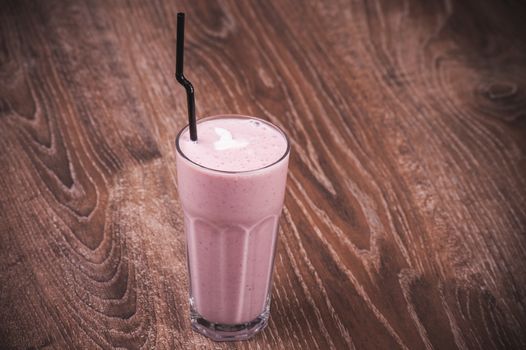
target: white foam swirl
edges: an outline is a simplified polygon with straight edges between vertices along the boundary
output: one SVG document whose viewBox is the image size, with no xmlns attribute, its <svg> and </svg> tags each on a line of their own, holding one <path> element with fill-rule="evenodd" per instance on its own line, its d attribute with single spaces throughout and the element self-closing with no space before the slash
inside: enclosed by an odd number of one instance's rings
<svg viewBox="0 0 526 350">
<path fill-rule="evenodd" d="M 246 139 L 233 139 L 231 132 L 224 128 L 214 127 L 215 133 L 220 137 L 218 141 L 214 142 L 214 148 L 219 151 L 231 149 L 236 149 L 246 147 L 249 143 Z"/>
</svg>

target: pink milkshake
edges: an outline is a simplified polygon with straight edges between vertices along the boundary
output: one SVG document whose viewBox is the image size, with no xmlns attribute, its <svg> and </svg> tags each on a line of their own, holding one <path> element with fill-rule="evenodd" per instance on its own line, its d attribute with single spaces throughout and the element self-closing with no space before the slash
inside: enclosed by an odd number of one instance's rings
<svg viewBox="0 0 526 350">
<path fill-rule="evenodd" d="M 283 204 L 290 146 L 284 133 L 272 124 L 257 118 L 233 115 L 224 115 L 198 120 L 198 142 L 190 141 L 188 126 L 180 132 L 176 141 L 178 190 L 183 209 L 186 229 L 188 262 L 190 275 L 190 297 L 192 324 L 194 329 L 216 340 L 239 340 L 248 338 L 265 327 L 269 314 L 271 280 L 279 219 Z"/>
</svg>

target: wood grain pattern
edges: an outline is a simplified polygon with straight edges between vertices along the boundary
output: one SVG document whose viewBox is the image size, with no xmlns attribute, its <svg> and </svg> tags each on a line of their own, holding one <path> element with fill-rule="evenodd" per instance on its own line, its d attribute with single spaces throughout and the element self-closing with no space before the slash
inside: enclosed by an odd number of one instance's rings
<svg viewBox="0 0 526 350">
<path fill-rule="evenodd" d="M 180 348 L 215 349 L 526 349 L 526 28 L 523 18 L 525 6 L 513 1 L 286 1 L 126 1 L 2 1 L 0 14 L 0 349 Z M 198 116 L 232 112 L 261 116 L 284 128 L 292 138 L 293 149 L 274 278 L 272 313 L 269 328 L 249 342 L 230 344 L 213 343 L 189 330 L 184 236 L 175 180 L 173 138 L 186 121 L 184 90 L 173 79 L 176 12 L 187 12 L 186 73 L 196 88 Z"/>
</svg>

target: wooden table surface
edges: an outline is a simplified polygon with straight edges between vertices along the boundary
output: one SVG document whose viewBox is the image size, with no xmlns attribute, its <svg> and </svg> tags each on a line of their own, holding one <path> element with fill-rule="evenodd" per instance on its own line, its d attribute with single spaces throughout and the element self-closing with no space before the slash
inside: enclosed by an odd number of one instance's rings
<svg viewBox="0 0 526 350">
<path fill-rule="evenodd" d="M 352 0 L 310 1 L 1 1 L 0 15 L 0 349 L 90 349 L 94 348 L 197 349 L 525 349 L 526 341 L 526 7 L 513 1 L 370 1 Z M 186 95 L 174 77 L 176 12 L 187 12 L 185 72 L 196 88 L 197 116 L 234 112 L 259 116 L 281 126 L 290 135 L 293 147 L 275 268 L 271 319 L 268 328 L 247 343 L 214 343 L 190 330 L 184 233 L 175 179 L 174 136 L 186 122 Z"/>
</svg>

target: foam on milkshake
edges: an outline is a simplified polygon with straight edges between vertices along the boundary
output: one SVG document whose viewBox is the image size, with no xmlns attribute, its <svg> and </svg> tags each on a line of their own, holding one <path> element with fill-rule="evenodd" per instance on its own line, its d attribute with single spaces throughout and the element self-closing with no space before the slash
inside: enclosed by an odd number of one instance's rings
<svg viewBox="0 0 526 350">
<path fill-rule="evenodd" d="M 188 130 L 180 136 L 179 144 L 183 153 L 193 162 L 208 168 L 224 171 L 249 171 L 265 167 L 279 160 L 285 153 L 287 149 L 287 142 L 284 136 L 277 130 L 255 119 L 240 120 L 239 118 L 223 118 L 209 120 L 198 124 L 199 137 L 197 142 L 191 141 Z"/>
</svg>

